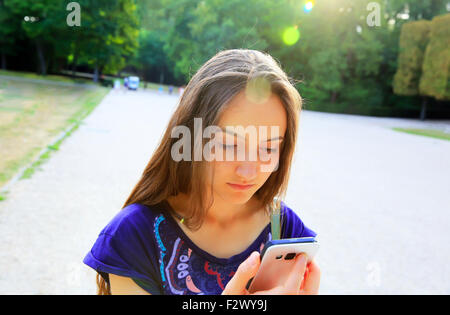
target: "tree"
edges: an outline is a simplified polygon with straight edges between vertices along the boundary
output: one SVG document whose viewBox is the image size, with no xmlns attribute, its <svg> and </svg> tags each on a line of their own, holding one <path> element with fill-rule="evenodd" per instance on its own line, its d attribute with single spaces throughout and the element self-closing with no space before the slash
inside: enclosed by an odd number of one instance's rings
<svg viewBox="0 0 450 315">
<path fill-rule="evenodd" d="M 422 73 L 422 67 L 426 48 L 428 44 L 431 25 L 429 21 L 422 20 L 422 21 L 409 22 L 403 25 L 401 33 L 399 45 L 400 49 L 398 60 L 398 67 L 394 79 L 394 93 L 401 95 L 419 95 L 419 84 Z"/>
<path fill-rule="evenodd" d="M 86 63 L 94 68 L 94 81 L 98 81 L 98 77 L 102 71 L 114 72 L 126 65 L 126 58 L 133 55 L 138 46 L 138 21 L 135 0 L 77 0 L 81 8 L 81 26 L 70 27 L 65 19 L 70 12 L 66 10 L 68 2 L 64 0 L 3 0 L 5 5 L 13 13 L 21 16 L 25 15 L 28 19 L 22 19 L 21 25 L 26 37 L 35 43 L 39 66 L 40 74 L 46 74 L 50 65 L 67 64 L 70 55 L 73 63 Z"/>
<path fill-rule="evenodd" d="M 422 67 L 426 48 L 428 44 L 431 26 L 429 21 L 422 20 L 422 21 L 409 22 L 403 25 L 400 38 L 400 51 L 398 59 L 398 67 L 394 79 L 394 93 L 401 95 L 419 95 L 419 84 L 422 74 Z M 426 107 L 426 99 L 424 98 L 422 103 L 421 120 L 425 119 Z"/>
<path fill-rule="evenodd" d="M 5 5 L 4 0 L 0 0 L 0 46 L 1 68 L 5 70 L 7 66 L 7 55 L 13 55 L 17 51 L 17 47 L 15 45 L 16 41 L 21 35 L 21 25 L 20 23 L 21 17 L 13 13 L 10 8 Z"/>
<path fill-rule="evenodd" d="M 431 28 L 430 39 L 425 54 L 423 65 L 423 73 L 421 77 L 419 89 L 421 94 L 433 97 L 439 100 L 450 100 L 450 27 L 450 14 L 445 14 L 447 15 L 438 16 L 433 19 L 431 23 Z"/>
<path fill-rule="evenodd" d="M 248 48 L 264 50 L 267 46 L 267 42 L 258 32 L 259 17 L 263 13 L 271 13 L 262 11 L 268 1 L 249 0 L 245 1 L 233 0 L 213 0 L 209 1 L 187 0 L 162 0 L 166 10 L 166 16 L 169 22 L 167 26 L 169 30 L 167 34 L 164 50 L 174 65 L 174 72 L 177 77 L 186 80 L 208 59 L 221 50 L 235 48 Z"/>
<path fill-rule="evenodd" d="M 116 72 L 125 66 L 127 57 L 133 56 L 138 46 L 138 37 L 139 33 L 138 24 L 138 19 L 136 11 L 136 5 L 133 0 L 80 0 L 79 2 L 82 9 L 82 18 L 81 27 L 77 30 L 79 33 L 76 39 L 76 48 L 79 53 L 79 59 L 81 63 L 86 62 L 94 68 L 94 82 L 97 82 L 101 73 L 105 71 L 112 73 Z"/>
<path fill-rule="evenodd" d="M 26 16 L 28 19 L 21 18 L 21 26 L 26 36 L 35 44 L 39 66 L 39 72 L 44 75 L 47 73 L 48 66 L 50 58 L 56 52 L 58 56 L 67 54 L 68 50 L 67 42 L 61 39 L 67 38 L 67 30 L 65 9 L 66 1 L 60 0 L 43 0 L 39 1 L 29 0 L 4 0 L 4 5 L 14 14 L 18 16 Z"/>
<path fill-rule="evenodd" d="M 163 40 L 160 38 L 160 34 L 154 31 L 149 31 L 142 29 L 139 35 L 139 48 L 136 55 L 131 62 L 131 63 L 135 68 L 140 69 L 140 76 L 149 78 L 154 77 L 153 73 L 157 73 L 159 76 L 159 83 L 163 84 L 164 80 L 164 73 L 167 67 L 167 58 L 163 50 L 164 44 Z"/>
<path fill-rule="evenodd" d="M 161 0 L 142 0 L 137 3 L 138 7 L 137 11 L 138 13 L 140 29 L 138 41 L 139 47 L 134 56 L 130 61 L 129 65 L 137 69 L 141 76 L 147 80 L 158 82 L 162 84 L 167 79 L 173 79 L 172 76 L 171 62 L 168 56 L 164 50 L 164 46 L 167 41 L 168 25 L 168 18 L 166 18 L 166 9 Z"/>
<path fill-rule="evenodd" d="M 404 13 L 408 15 L 407 20 L 411 21 L 424 19 L 431 20 L 435 16 L 446 13 L 446 6 L 448 2 L 447 0 L 388 0 L 387 3 L 387 11 L 389 15 L 389 19 L 401 20 L 405 18 L 399 18 L 399 14 Z"/>
<path fill-rule="evenodd" d="M 301 88 L 306 96 L 321 102 L 335 103 L 341 101 L 349 103 L 357 102 L 362 99 L 367 99 L 373 88 L 367 81 L 378 74 L 382 58 L 381 54 L 383 47 L 377 32 L 369 28 L 365 21 L 368 1 L 340 1 L 331 3 L 318 2 L 311 12 L 302 16 L 299 22 L 299 28 L 301 35 L 299 42 L 293 46 L 293 55 L 297 57 L 292 62 L 297 64 L 295 72 L 304 74 L 305 86 Z"/>
</svg>

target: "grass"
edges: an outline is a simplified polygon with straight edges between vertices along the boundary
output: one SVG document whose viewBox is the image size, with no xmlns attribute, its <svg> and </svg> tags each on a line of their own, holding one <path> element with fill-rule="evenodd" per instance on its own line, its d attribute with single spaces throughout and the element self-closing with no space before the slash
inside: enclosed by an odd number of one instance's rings
<svg viewBox="0 0 450 315">
<path fill-rule="evenodd" d="M 100 103 L 101 99 L 93 98 L 95 99 L 89 99 L 83 103 L 83 108 L 75 115 L 66 121 L 73 124 L 69 130 L 56 142 L 52 144 L 47 146 L 47 150 L 35 161 L 25 170 L 20 179 L 25 179 L 30 178 L 41 165 L 49 159 L 53 151 L 58 151 L 62 142 L 72 134 L 81 124 L 83 119 L 88 116 L 93 109 Z M 102 93 L 99 93 L 99 96 L 103 97 Z"/>
<path fill-rule="evenodd" d="M 42 155 L 25 170 L 20 178 L 20 179 L 24 179 L 31 178 L 31 177 L 35 172 L 37 168 L 50 158 L 50 152 L 52 151 L 45 151 Z"/>
<path fill-rule="evenodd" d="M 402 128 L 393 128 L 393 130 L 394 130 L 411 134 L 425 136 L 434 138 L 444 140 L 450 141 L 450 133 L 447 133 L 439 130 L 431 129 L 422 129 Z"/>
<path fill-rule="evenodd" d="M 73 78 L 64 76 L 54 75 L 44 75 L 46 76 L 39 75 L 35 73 L 25 72 L 19 72 L 3 70 L 0 70 L 0 75 L 4 75 L 24 78 L 31 79 L 48 80 L 58 82 L 73 83 L 94 84 L 91 79 L 81 78 Z"/>
<path fill-rule="evenodd" d="M 7 196 L 9 192 L 10 191 L 1 191 L 0 194 L 0 202 L 6 200 Z"/>
<path fill-rule="evenodd" d="M 32 163 L 23 173 L 20 179 L 26 179 L 31 178 L 31 177 L 35 172 L 43 163 L 49 159 L 53 151 L 58 151 L 61 143 L 73 133 L 80 125 L 82 121 L 80 119 L 73 125 L 67 133 L 65 133 L 63 137 L 53 144 L 47 146 L 47 150 L 41 155 L 39 156 L 37 160 Z"/>
<path fill-rule="evenodd" d="M 2 150 L 0 157 L 0 187 L 10 180 L 20 169 L 34 160 L 33 164 L 24 172 L 22 178 L 29 178 L 44 162 L 50 158 L 52 152 L 57 151 L 61 143 L 80 125 L 82 121 L 100 102 L 110 89 L 94 85 L 84 86 L 77 85 L 67 86 L 46 85 L 41 83 L 24 82 L 2 78 L 0 82 L 0 146 Z M 33 74 L 15 73 L 1 71 L 0 74 L 3 74 L 35 78 L 57 80 L 64 82 L 74 81 L 64 77 L 52 76 L 40 77 Z M 67 130 L 70 125 L 70 129 L 57 143 L 51 143 L 56 136 Z M 44 151 L 39 158 L 38 153 Z M 2 199 L 6 198 L 2 194 Z"/>
<path fill-rule="evenodd" d="M 0 70 L 0 75 L 6 75 L 10 76 L 26 78 L 31 79 L 40 79 L 61 82 L 71 83 L 75 83 L 94 84 L 92 79 L 82 78 L 72 78 L 67 76 L 49 75 L 44 76 L 33 73 L 27 72 L 16 72 L 4 70 Z M 147 89 L 159 90 L 158 89 L 161 85 L 164 91 L 168 93 L 169 85 L 159 84 L 160 83 L 147 82 Z M 140 89 L 144 89 L 145 82 L 140 79 L 139 86 Z M 174 85 L 174 94 L 178 92 L 178 87 Z M 122 77 L 120 80 L 122 88 L 124 83 L 124 79 Z"/>
</svg>

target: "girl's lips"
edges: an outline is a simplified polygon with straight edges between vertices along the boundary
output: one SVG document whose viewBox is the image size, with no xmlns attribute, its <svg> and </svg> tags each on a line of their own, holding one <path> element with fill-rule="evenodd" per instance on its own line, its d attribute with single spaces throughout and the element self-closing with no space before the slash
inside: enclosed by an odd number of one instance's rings
<svg viewBox="0 0 450 315">
<path fill-rule="evenodd" d="M 228 185 L 237 190 L 246 190 L 254 186 L 253 184 L 247 185 L 241 185 L 237 184 L 227 183 Z"/>
</svg>

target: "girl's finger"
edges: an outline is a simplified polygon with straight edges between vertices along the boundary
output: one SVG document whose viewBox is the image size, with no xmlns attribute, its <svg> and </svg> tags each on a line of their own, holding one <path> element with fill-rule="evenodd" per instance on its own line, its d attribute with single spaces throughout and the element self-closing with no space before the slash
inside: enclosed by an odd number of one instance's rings
<svg viewBox="0 0 450 315">
<path fill-rule="evenodd" d="M 313 261 L 312 261 L 308 267 L 308 274 L 304 281 L 303 288 L 301 294 L 311 295 L 316 294 L 318 294 L 319 289 L 320 285 L 320 280 L 321 274 L 320 269 L 317 264 Z"/>
<path fill-rule="evenodd" d="M 280 286 L 278 286 L 276 287 L 268 290 L 258 291 L 251 294 L 252 295 L 281 295 L 285 294 L 285 290 L 284 287 Z"/>
<path fill-rule="evenodd" d="M 301 284 L 303 280 L 306 268 L 307 260 L 307 258 L 305 254 L 301 254 L 296 257 L 296 259 L 295 263 L 284 286 L 286 293 L 284 294 L 298 294 L 300 289 Z"/>
<path fill-rule="evenodd" d="M 255 276 L 260 264 L 260 257 L 259 253 L 255 251 L 239 266 L 236 272 L 232 278 L 228 283 L 222 293 L 224 295 L 239 295 L 247 293 L 246 286 L 250 279 Z"/>
</svg>

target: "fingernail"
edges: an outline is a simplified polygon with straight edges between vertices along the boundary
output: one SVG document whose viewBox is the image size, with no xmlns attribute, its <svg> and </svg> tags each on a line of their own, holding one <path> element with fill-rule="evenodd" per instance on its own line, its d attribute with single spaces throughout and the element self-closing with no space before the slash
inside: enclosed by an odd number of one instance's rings
<svg viewBox="0 0 450 315">
<path fill-rule="evenodd" d="M 307 257 L 305 253 L 302 253 L 297 256 L 301 256 L 297 258 L 299 259 L 299 260 L 303 262 L 304 261 L 306 261 Z"/>
<path fill-rule="evenodd" d="M 257 264 L 258 254 L 255 252 L 254 251 L 251 255 L 251 256 L 249 263 L 251 267 L 252 265 L 252 267 L 256 265 Z"/>
</svg>

